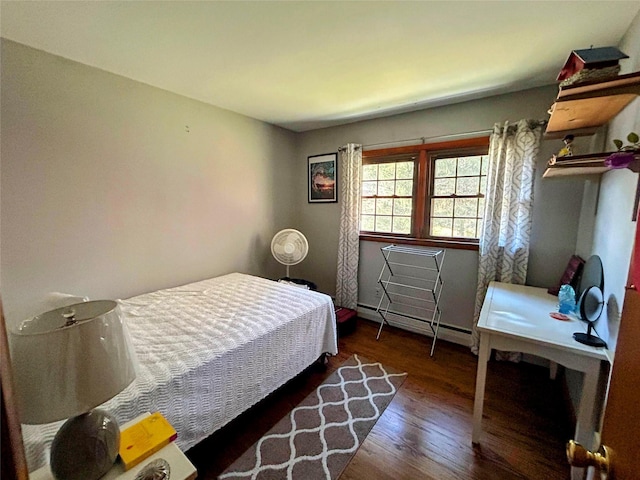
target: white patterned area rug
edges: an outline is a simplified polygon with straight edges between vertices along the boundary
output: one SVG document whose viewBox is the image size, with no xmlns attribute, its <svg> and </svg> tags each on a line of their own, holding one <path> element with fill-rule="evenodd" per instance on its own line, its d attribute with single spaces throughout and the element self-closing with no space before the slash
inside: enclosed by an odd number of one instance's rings
<svg viewBox="0 0 640 480">
<path fill-rule="evenodd" d="M 370 361 L 354 354 L 345 362 L 313 392 L 220 475 L 220 479 L 282 480 L 334 480 L 338 478 L 406 378 L 407 374 L 398 372 L 379 363 Z"/>
</svg>

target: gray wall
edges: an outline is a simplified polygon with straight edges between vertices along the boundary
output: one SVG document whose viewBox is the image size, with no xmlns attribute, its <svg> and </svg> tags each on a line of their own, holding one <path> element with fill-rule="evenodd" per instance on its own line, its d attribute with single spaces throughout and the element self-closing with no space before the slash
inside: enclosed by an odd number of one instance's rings
<svg viewBox="0 0 640 480">
<path fill-rule="evenodd" d="M 3 299 L 10 321 L 35 313 L 29 308 L 49 290 L 106 298 L 123 297 L 238 270 L 277 278 L 285 271 L 269 255 L 269 241 L 276 230 L 294 225 L 309 238 L 310 254 L 302 264 L 292 267 L 291 275 L 314 280 L 326 293 L 334 294 L 340 204 L 307 204 L 307 156 L 331 152 L 347 142 L 374 144 L 423 137 L 437 137 L 489 129 L 494 123 L 525 118 L 547 118 L 546 111 L 556 96 L 556 86 L 541 88 L 298 134 L 7 41 L 2 42 L 2 88 L 1 277 Z M 540 180 L 547 158 L 561 146 L 558 140 L 543 141 L 537 171 L 528 285 L 549 286 L 557 281 L 577 243 L 590 244 L 586 237 L 576 238 L 584 180 Z M 448 286 L 443 295 L 444 323 L 470 329 L 477 272 L 477 252 L 449 249 L 443 273 Z M 375 285 L 381 262 L 378 243 L 361 242 L 360 303 L 376 305 Z"/>
<path fill-rule="evenodd" d="M 337 151 L 339 147 L 349 142 L 367 145 L 423 137 L 436 137 L 490 129 L 494 123 L 508 120 L 514 122 L 523 118 L 548 119 L 547 111 L 557 95 L 557 86 L 551 86 L 415 112 L 303 133 L 298 136 L 296 172 L 298 207 L 297 227 L 309 238 L 310 252 L 306 260 L 295 268 L 293 275 L 311 279 L 317 283 L 320 289 L 331 294 L 335 292 L 336 261 L 340 208 L 340 204 L 308 204 L 306 200 L 306 156 Z M 527 284 L 539 286 L 549 286 L 557 282 L 575 249 L 583 185 L 580 180 L 540 180 L 549 156 L 562 146 L 561 140 L 543 141 L 539 158 L 535 184 L 532 240 Z M 451 249 L 447 251 L 443 275 L 447 285 L 443 293 L 443 323 L 467 329 L 471 328 L 477 277 L 477 252 Z M 380 243 L 361 242 L 359 302 L 363 304 L 376 305 L 375 285 L 381 264 Z M 340 169 L 337 176 L 340 189 Z"/>
<path fill-rule="evenodd" d="M 2 55 L 1 262 L 2 299 L 9 322 L 15 322 L 39 312 L 33 310 L 47 292 L 59 291 L 97 298 L 121 298 L 235 271 L 271 276 L 280 275 L 280 266 L 271 257 L 269 245 L 274 232 L 289 225 L 297 199 L 292 190 L 298 170 L 294 153 L 295 133 L 12 42 L 2 40 Z"/>
</svg>

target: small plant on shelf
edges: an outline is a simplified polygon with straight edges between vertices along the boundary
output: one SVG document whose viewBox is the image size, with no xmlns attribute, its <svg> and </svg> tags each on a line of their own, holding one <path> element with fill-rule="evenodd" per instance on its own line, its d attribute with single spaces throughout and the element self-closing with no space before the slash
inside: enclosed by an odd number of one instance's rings
<svg viewBox="0 0 640 480">
<path fill-rule="evenodd" d="M 634 161 L 636 153 L 640 151 L 640 138 L 637 133 L 631 131 L 627 136 L 628 145 L 624 145 L 623 141 L 619 139 L 614 139 L 613 142 L 617 147 L 618 151 L 608 156 L 604 163 L 607 167 L 617 169 L 626 168 Z"/>
<path fill-rule="evenodd" d="M 619 139 L 614 139 L 613 142 L 616 146 L 619 151 L 631 151 L 640 150 L 640 138 L 638 134 L 634 132 L 632 132 L 627 135 L 627 139 L 630 145 L 623 146 L 623 141 Z"/>
</svg>

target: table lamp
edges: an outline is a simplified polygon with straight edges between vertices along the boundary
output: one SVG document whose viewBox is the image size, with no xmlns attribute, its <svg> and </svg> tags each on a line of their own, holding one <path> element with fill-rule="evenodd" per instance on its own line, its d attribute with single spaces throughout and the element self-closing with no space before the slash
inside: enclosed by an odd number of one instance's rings
<svg viewBox="0 0 640 480">
<path fill-rule="evenodd" d="M 50 466 L 54 477 L 59 480 L 96 480 L 110 469 L 117 458 L 120 432 L 115 418 L 107 412 L 95 408 L 125 389 L 135 379 L 134 352 L 118 303 L 109 299 L 79 303 L 47 312 L 24 321 L 11 335 L 11 352 L 18 405 L 22 423 L 39 424 L 68 419 L 56 434 L 51 446 Z"/>
</svg>

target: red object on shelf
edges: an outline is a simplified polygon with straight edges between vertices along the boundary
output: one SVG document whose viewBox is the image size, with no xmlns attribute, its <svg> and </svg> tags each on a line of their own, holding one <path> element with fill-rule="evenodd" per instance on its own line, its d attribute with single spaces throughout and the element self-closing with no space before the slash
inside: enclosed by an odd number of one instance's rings
<svg viewBox="0 0 640 480">
<path fill-rule="evenodd" d="M 335 310 L 337 326 L 339 335 L 345 335 L 351 333 L 355 330 L 356 322 L 356 316 L 357 312 L 355 310 L 336 306 Z"/>
</svg>

